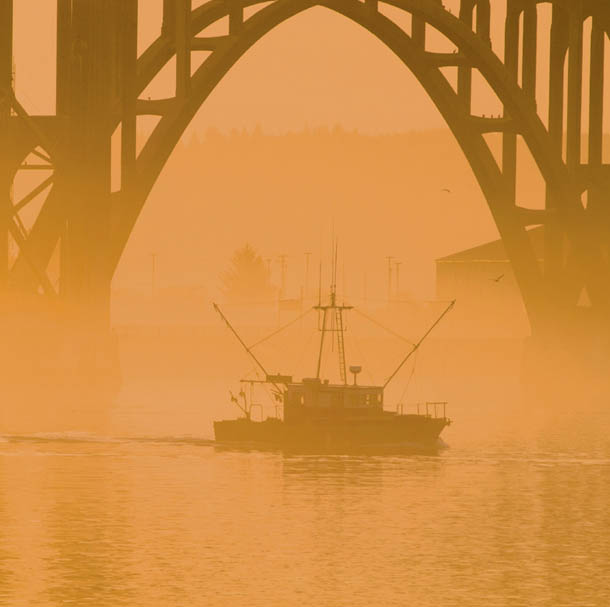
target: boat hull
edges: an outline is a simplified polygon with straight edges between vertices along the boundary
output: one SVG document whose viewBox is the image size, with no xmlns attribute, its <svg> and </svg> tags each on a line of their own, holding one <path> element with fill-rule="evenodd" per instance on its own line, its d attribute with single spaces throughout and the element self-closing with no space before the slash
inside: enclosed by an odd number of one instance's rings
<svg viewBox="0 0 610 607">
<path fill-rule="evenodd" d="M 450 422 L 445 418 L 436 418 L 420 415 L 405 415 L 351 420 L 313 420 L 305 423 L 289 424 L 273 417 L 259 422 L 246 419 L 228 420 L 214 422 L 215 440 L 221 442 L 258 444 L 282 447 L 359 447 L 408 444 L 419 445 L 432 445 L 437 442 L 442 431 Z"/>
</svg>

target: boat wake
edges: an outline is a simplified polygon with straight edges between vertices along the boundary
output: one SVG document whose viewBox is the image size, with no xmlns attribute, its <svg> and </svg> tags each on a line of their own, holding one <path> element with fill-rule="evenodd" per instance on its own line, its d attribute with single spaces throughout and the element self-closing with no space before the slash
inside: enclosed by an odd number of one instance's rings
<svg viewBox="0 0 610 607">
<path fill-rule="evenodd" d="M 214 447 L 217 452 L 239 452 L 243 453 L 254 452 L 274 452 L 286 455 L 321 455 L 364 456 L 402 455 L 439 455 L 450 447 L 446 442 L 439 438 L 431 442 L 406 442 L 380 443 L 349 446 L 328 444 L 323 446 L 289 445 L 266 444 L 253 441 L 209 441 Z"/>
<path fill-rule="evenodd" d="M 113 437 L 96 435 L 84 432 L 57 432 L 55 433 L 14 434 L 0 436 L 0 442 L 11 443 L 110 443 L 119 442 L 121 440 Z"/>
<path fill-rule="evenodd" d="M 209 446 L 214 445 L 215 441 L 206 438 L 185 436 L 179 437 L 165 436 L 125 437 L 104 436 L 81 432 L 60 432 L 56 433 L 14 434 L 0 435 L 0 443 L 14 443 L 47 444 L 51 443 L 78 444 L 86 443 L 101 444 L 127 444 L 131 443 L 148 444 L 163 444 Z"/>
</svg>

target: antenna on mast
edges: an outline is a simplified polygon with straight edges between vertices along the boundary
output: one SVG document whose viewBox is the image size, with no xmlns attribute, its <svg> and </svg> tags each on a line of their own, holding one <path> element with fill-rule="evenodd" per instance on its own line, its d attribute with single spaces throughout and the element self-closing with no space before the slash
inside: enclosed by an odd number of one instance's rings
<svg viewBox="0 0 610 607">
<path fill-rule="evenodd" d="M 321 305 L 321 300 L 322 280 L 322 262 L 320 259 L 319 268 L 319 291 L 318 296 L 319 294 L 318 301 L 318 307 L 322 306 Z"/>
<path fill-rule="evenodd" d="M 331 296 L 331 304 L 334 305 L 336 300 L 337 276 L 338 240 L 334 236 L 334 240 L 332 252 L 332 257 L 333 269 L 332 273 Z"/>
</svg>

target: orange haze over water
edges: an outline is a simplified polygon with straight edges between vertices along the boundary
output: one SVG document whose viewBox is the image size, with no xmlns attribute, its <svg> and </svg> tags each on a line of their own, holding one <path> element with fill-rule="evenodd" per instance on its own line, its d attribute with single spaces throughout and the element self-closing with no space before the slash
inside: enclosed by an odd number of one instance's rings
<svg viewBox="0 0 610 607">
<path fill-rule="evenodd" d="M 56 330 L 45 335 L 38 308 L 23 308 L 24 325 L 5 327 L 15 345 L 4 352 L 1 367 L 12 393 L 4 390 L 0 424 L 0 605 L 217 606 L 389 607 L 604 606 L 610 605 L 609 414 L 607 387 L 577 377 L 569 357 L 550 360 L 531 385 L 522 380 L 529 343 L 523 335 L 450 333 L 451 316 L 399 373 L 384 395 L 387 410 L 415 412 L 418 402 L 448 400 L 452 424 L 442 435 L 449 447 L 434 454 L 324 455 L 228 448 L 213 442 L 213 421 L 238 415 L 228 396 L 254 365 L 211 310 L 211 302 L 222 296 L 220 277 L 235 250 L 249 241 L 269 264 L 274 287 L 281 283 L 280 255 L 287 256 L 286 297 L 297 299 L 305 285 L 305 253 L 312 253 L 307 296 L 316 300 L 319 261 L 324 261 L 323 288 L 328 288 L 331 237 L 339 237 L 339 291 L 401 334 L 348 319 L 347 363 L 363 365 L 363 380 L 379 386 L 438 314 L 438 302 L 421 302 L 434 296 L 434 259 L 497 238 L 495 224 L 466 159 L 423 89 L 398 59 L 366 31 L 323 8 L 314 8 L 276 29 L 246 54 L 211 95 L 176 148 L 142 212 L 114 278 L 110 365 L 120 359 L 121 387 L 115 399 L 79 366 L 79 337 L 96 356 L 87 335 L 75 334 L 76 349 Z M 55 1 L 15 0 L 16 95 L 32 114 L 54 113 Z M 300 377 L 314 375 L 319 329 L 311 317 L 257 350 L 272 370 Z M 235 325 L 250 344 L 288 320 L 271 307 L 254 311 L 246 306 L 235 314 Z M 545 187 L 530 157 L 521 144 L 517 200 L 525 207 L 542 208 Z M 160 32 L 162 0 L 140 0 L 140 51 L 144 50 Z M 500 114 L 502 109 L 492 92 L 475 78 L 474 113 Z M 401 288 L 394 305 L 387 305 L 387 255 L 401 262 Z M 152 98 L 169 96 L 173 85 L 170 65 L 143 94 Z M 497 53 L 503 46 L 503 2 L 493 0 L 492 36 Z M 546 120 L 548 70 L 541 50 L 538 109 Z M 481 305 L 472 325 L 499 325 L 497 308 Z M 324 378 L 339 375 L 335 350 L 325 358 Z M 156 123 L 150 117 L 137 119 L 141 145 Z M 23 223 L 30 228 L 41 200 L 23 209 Z M 32 185 L 28 174 L 15 185 L 16 199 Z M 430 48 L 451 52 L 446 43 L 431 32 Z M 483 276 L 487 292 L 508 282 Z M 548 24 L 550 7 L 546 2 L 539 9 L 541 25 Z M 275 401 L 261 396 L 265 414 L 274 414 Z M 498 155 L 500 138 L 489 136 L 493 152 Z M 610 162 L 610 138 L 605 137 L 605 162 Z M 57 279 L 57 257 L 50 266 L 51 279 Z M 458 0 L 443 0 L 456 14 Z"/>
</svg>

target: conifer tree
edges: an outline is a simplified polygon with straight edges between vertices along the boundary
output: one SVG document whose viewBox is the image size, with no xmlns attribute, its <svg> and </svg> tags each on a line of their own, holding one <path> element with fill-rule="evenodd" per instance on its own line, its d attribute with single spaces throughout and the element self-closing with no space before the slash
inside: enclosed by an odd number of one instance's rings
<svg viewBox="0 0 610 607">
<path fill-rule="evenodd" d="M 271 301 L 277 292 L 270 279 L 270 273 L 264 261 L 249 243 L 235 251 L 228 268 L 221 276 L 223 296 L 229 301 L 238 302 L 262 302 Z"/>
</svg>

